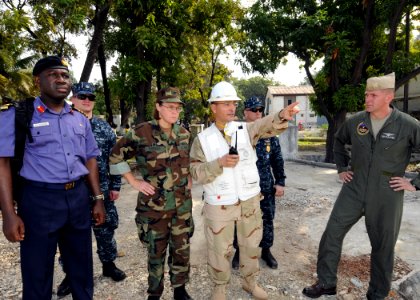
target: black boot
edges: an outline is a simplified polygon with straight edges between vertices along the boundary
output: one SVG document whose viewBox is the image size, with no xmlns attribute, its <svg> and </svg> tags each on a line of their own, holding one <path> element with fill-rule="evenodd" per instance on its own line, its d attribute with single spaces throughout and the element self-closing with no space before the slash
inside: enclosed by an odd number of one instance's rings
<svg viewBox="0 0 420 300">
<path fill-rule="evenodd" d="M 192 300 L 192 299 L 189 295 L 185 289 L 185 285 L 184 285 L 174 288 L 174 300 Z"/>
<path fill-rule="evenodd" d="M 261 258 L 265 261 L 268 267 L 272 269 L 276 269 L 278 268 L 278 264 L 276 260 L 273 256 L 270 251 L 270 248 L 262 248 Z"/>
<path fill-rule="evenodd" d="M 126 278 L 126 274 L 123 271 L 116 267 L 114 263 L 112 262 L 104 262 L 103 265 L 103 276 L 107 277 L 111 277 L 114 281 L 121 281 L 125 279 Z"/>
<path fill-rule="evenodd" d="M 232 268 L 236 270 L 240 269 L 239 268 L 239 249 L 236 249 L 236 251 L 232 260 Z"/>
<path fill-rule="evenodd" d="M 157 296 L 149 295 L 147 299 L 148 300 L 160 300 L 160 296 Z"/>
<path fill-rule="evenodd" d="M 305 296 L 312 298 L 318 298 L 324 295 L 335 295 L 336 293 L 336 288 L 335 286 L 326 288 L 325 287 L 324 285 L 318 282 L 317 282 L 311 286 L 305 287 L 302 292 Z"/>
<path fill-rule="evenodd" d="M 59 285 L 57 289 L 57 295 L 59 299 L 64 297 L 70 294 L 71 292 L 71 291 L 68 278 L 67 279 L 67 275 L 66 275 L 63 280 Z"/>
</svg>

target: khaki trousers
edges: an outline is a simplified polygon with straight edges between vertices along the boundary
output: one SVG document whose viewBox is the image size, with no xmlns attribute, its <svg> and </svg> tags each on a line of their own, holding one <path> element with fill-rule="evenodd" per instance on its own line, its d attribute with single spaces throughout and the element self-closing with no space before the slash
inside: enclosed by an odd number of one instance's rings
<svg viewBox="0 0 420 300">
<path fill-rule="evenodd" d="M 259 195 L 246 201 L 241 201 L 233 205 L 224 205 L 218 206 L 205 203 L 203 210 L 203 214 L 205 218 L 205 234 L 207 243 L 208 271 L 211 278 L 215 284 L 227 284 L 231 276 L 231 258 L 233 254 L 234 227 L 236 222 L 238 242 L 240 253 L 240 271 L 243 278 L 255 277 L 259 271 L 259 258 L 261 254 L 261 248 L 258 246 L 262 238 L 262 217 L 260 207 L 260 197 Z"/>
</svg>

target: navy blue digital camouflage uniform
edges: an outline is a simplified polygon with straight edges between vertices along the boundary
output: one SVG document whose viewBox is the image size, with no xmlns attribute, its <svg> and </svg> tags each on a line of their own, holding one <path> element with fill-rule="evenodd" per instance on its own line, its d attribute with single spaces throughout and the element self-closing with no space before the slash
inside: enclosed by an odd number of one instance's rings
<svg viewBox="0 0 420 300">
<path fill-rule="evenodd" d="M 104 203 L 106 212 L 106 218 L 104 224 L 98 226 L 94 226 L 93 229 L 97 243 L 97 251 L 99 258 L 102 263 L 109 262 L 113 262 L 117 256 L 117 247 L 114 235 L 115 230 L 117 229 L 119 220 L 117 210 L 113 200 L 112 202 L 109 197 L 109 191 L 119 191 L 121 186 L 121 175 L 109 175 L 109 158 L 112 149 L 116 142 L 116 136 L 109 124 L 105 121 L 94 116 L 90 119 L 93 134 L 100 150 L 101 154 L 97 157 L 99 173 L 100 185 L 102 191 L 105 197 Z"/>
<path fill-rule="evenodd" d="M 273 245 L 274 235 L 274 227 L 273 222 L 275 215 L 275 190 L 274 185 L 285 186 L 285 181 L 284 162 L 278 137 L 272 137 L 270 138 L 260 139 L 256 145 L 257 161 L 257 167 L 259 172 L 261 193 L 263 194 L 264 198 L 260 203 L 260 207 L 262 211 L 263 225 L 263 237 L 260 243 L 260 248 L 269 248 Z"/>
<path fill-rule="evenodd" d="M 259 246 L 265 249 L 269 249 L 273 245 L 274 235 L 274 226 L 273 222 L 275 215 L 275 185 L 285 186 L 285 181 L 284 162 L 281 151 L 281 147 L 277 136 L 274 137 L 261 139 L 257 142 L 256 148 L 257 160 L 257 166 L 260 178 L 260 186 L 263 199 L 260 203 L 260 207 L 262 212 L 263 224 L 263 236 Z M 263 102 L 257 97 L 253 96 L 244 102 L 245 109 L 258 108 L 264 108 Z M 234 246 L 237 250 L 236 228 L 235 230 Z"/>
</svg>

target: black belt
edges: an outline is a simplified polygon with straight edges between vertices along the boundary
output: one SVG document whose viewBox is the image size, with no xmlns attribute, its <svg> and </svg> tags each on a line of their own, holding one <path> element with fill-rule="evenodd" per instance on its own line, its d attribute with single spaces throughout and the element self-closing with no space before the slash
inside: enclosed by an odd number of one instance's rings
<svg viewBox="0 0 420 300">
<path fill-rule="evenodd" d="M 52 183 L 42 182 L 30 180 L 25 180 L 25 183 L 32 186 L 46 188 L 46 189 L 61 190 L 69 190 L 73 189 L 81 183 L 85 179 L 81 178 L 75 181 L 64 183 Z"/>
</svg>

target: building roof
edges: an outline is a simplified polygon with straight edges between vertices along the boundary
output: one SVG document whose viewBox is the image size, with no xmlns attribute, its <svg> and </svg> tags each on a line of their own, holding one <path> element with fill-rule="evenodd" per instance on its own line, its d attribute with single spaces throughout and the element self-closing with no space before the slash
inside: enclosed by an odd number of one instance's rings
<svg viewBox="0 0 420 300">
<path fill-rule="evenodd" d="M 268 91 L 267 93 L 274 95 L 272 96 L 279 95 L 303 95 L 314 94 L 313 86 L 309 85 L 302 85 L 300 86 L 268 86 Z"/>
</svg>

